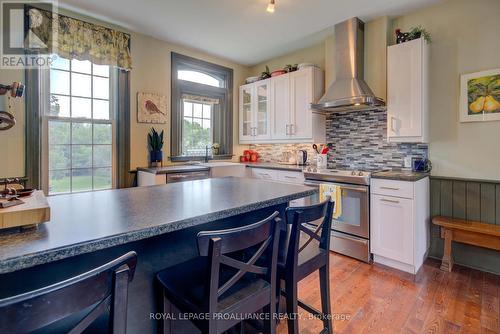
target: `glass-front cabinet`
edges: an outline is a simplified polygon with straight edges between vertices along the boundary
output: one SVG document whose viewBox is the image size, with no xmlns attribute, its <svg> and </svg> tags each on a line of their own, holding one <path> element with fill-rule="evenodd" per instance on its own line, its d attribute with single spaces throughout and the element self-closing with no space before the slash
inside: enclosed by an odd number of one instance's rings
<svg viewBox="0 0 500 334">
<path fill-rule="evenodd" d="M 270 138 L 270 80 L 268 79 L 245 85 L 240 87 L 240 130 L 240 143 L 253 142 Z"/>
</svg>

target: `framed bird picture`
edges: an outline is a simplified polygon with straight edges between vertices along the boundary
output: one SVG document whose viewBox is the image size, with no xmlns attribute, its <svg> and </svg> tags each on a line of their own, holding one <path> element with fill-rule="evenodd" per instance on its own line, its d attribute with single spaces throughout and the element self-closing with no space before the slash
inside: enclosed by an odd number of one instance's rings
<svg viewBox="0 0 500 334">
<path fill-rule="evenodd" d="M 490 121 L 496 121 L 500 120 L 500 68 L 491 70 L 461 75 L 460 111 L 460 118 L 461 122 Z"/>
<path fill-rule="evenodd" d="M 137 113 L 137 122 L 142 123 L 165 124 L 167 121 L 167 100 L 165 96 L 158 94 L 152 93 L 138 92 L 137 95 L 138 110 Z"/>
</svg>

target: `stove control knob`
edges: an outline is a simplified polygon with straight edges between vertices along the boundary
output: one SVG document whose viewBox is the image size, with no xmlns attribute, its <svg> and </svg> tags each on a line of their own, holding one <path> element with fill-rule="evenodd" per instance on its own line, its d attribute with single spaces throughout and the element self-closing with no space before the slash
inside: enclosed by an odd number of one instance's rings
<svg viewBox="0 0 500 334">
<path fill-rule="evenodd" d="M 317 168 L 313 168 L 313 172 L 317 172 Z"/>
<path fill-rule="evenodd" d="M 306 171 L 308 172 L 312 172 L 312 168 L 311 167 L 307 167 Z"/>
<path fill-rule="evenodd" d="M 356 171 L 352 171 L 351 174 L 352 176 L 356 176 L 357 174 L 357 172 Z"/>
<path fill-rule="evenodd" d="M 359 176 L 363 176 L 364 174 L 361 170 L 358 174 Z"/>
</svg>

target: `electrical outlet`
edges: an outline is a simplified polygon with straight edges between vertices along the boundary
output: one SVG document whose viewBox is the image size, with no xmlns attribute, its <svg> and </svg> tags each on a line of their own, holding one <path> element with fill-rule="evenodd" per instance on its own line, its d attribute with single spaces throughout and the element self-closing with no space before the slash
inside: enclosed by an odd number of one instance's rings
<svg viewBox="0 0 500 334">
<path fill-rule="evenodd" d="M 411 168 L 412 160 L 413 156 L 406 156 L 404 159 L 404 166 L 402 167 L 407 168 Z"/>
</svg>

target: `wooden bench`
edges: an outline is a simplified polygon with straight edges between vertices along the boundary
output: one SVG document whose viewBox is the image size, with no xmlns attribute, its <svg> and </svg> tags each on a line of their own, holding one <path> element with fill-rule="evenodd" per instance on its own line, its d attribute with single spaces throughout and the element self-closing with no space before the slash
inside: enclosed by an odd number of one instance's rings
<svg viewBox="0 0 500 334">
<path fill-rule="evenodd" d="M 452 241 L 468 244 L 500 251 L 500 226 L 498 225 L 483 223 L 479 222 L 440 216 L 437 216 L 432 219 L 433 224 L 441 227 L 441 236 L 445 241 L 443 258 L 442 259 L 441 270 L 446 271 L 451 271 L 453 266 L 452 247 L 451 248 Z"/>
</svg>

